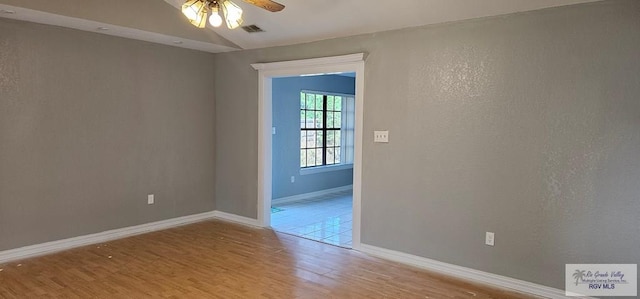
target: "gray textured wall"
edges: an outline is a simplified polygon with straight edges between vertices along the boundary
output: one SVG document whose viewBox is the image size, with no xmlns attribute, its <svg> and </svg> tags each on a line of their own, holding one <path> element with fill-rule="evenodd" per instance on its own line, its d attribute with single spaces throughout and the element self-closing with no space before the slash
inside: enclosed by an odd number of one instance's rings
<svg viewBox="0 0 640 299">
<path fill-rule="evenodd" d="M 273 80 L 273 125 L 276 129 L 277 134 L 273 136 L 272 198 L 274 199 L 328 189 L 349 185 L 353 184 L 353 169 L 346 169 L 319 173 L 300 175 L 300 92 L 304 90 L 351 94 L 355 94 L 355 78 L 333 75 L 298 77 L 277 78 Z M 295 182 L 291 183 L 291 176 L 295 176 Z"/>
<path fill-rule="evenodd" d="M 215 155 L 214 57 L 210 54 L 50 26 L 0 19 L 0 250 L 214 210 Z M 146 205 L 147 192 L 156 194 L 156 205 Z"/>
<path fill-rule="evenodd" d="M 637 263 L 640 259 L 640 115 L 640 0 L 615 0 L 530 12 L 526 13 L 290 46 L 216 55 L 217 137 L 217 209 L 256 218 L 257 168 L 257 73 L 248 64 L 365 52 L 369 53 L 365 73 L 364 136 L 362 208 L 362 239 L 365 243 L 555 287 L 564 287 L 564 263 Z M 386 128 L 390 130 L 390 144 L 373 144 L 372 130 Z M 484 246 L 484 231 L 496 232 L 496 247 Z"/>
</svg>

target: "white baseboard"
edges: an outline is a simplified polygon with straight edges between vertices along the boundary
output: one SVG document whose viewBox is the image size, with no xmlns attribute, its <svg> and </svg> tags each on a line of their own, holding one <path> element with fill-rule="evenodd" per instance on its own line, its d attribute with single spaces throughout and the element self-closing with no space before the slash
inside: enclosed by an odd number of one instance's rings
<svg viewBox="0 0 640 299">
<path fill-rule="evenodd" d="M 223 212 L 217 211 L 208 212 L 165 220 L 133 226 L 65 239 L 38 244 L 2 251 L 0 251 L 0 264 L 12 261 L 24 259 L 53 253 L 74 248 L 128 237 L 136 235 L 170 228 L 202 221 L 215 218 L 219 219 L 256 227 L 260 226 L 257 220 Z"/>
<path fill-rule="evenodd" d="M 565 291 L 529 282 L 498 275 L 473 269 L 446 263 L 397 251 L 382 248 L 366 244 L 361 244 L 359 250 L 365 253 L 385 259 L 414 266 L 453 277 L 477 282 L 498 287 L 500 288 L 513 290 L 522 293 L 532 294 L 546 298 L 566 298 Z"/>
<path fill-rule="evenodd" d="M 250 226 L 257 227 L 261 227 L 259 221 L 255 219 L 237 215 L 229 213 L 218 211 L 214 211 L 213 213 L 214 217 L 223 220 L 234 222 L 245 225 Z"/>
<path fill-rule="evenodd" d="M 272 199 L 272 205 L 280 204 L 284 204 L 296 202 L 307 199 L 326 195 L 337 192 L 347 191 L 353 189 L 353 185 L 344 186 L 328 189 L 307 193 L 301 194 L 285 197 L 274 199 Z"/>
<path fill-rule="evenodd" d="M 77 247 L 99 243 L 164 229 L 170 228 L 216 218 L 255 227 L 260 227 L 258 220 L 219 211 L 214 211 L 165 220 L 129 227 L 39 244 L 4 251 L 0 251 L 0 264 L 8 262 L 52 253 Z M 357 249 L 364 253 L 390 260 L 422 268 L 454 277 L 478 282 L 502 288 L 549 298 L 566 298 L 565 291 L 533 283 L 442 262 L 397 251 L 382 248 L 366 244 L 360 244 Z M 348 189 L 341 189 L 333 192 L 344 191 Z"/>
<path fill-rule="evenodd" d="M 0 264 L 12 261 L 48 254 L 77 247 L 89 245 L 113 240 L 154 231 L 170 228 L 211 219 L 216 217 L 216 212 L 208 212 L 197 214 L 165 220 L 112 230 L 81 236 L 38 244 L 23 247 L 4 251 L 0 251 Z"/>
</svg>

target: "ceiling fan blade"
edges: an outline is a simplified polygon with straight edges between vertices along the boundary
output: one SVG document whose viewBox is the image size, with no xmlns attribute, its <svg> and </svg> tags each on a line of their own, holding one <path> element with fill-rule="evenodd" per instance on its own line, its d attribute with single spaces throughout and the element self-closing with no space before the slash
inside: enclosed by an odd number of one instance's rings
<svg viewBox="0 0 640 299">
<path fill-rule="evenodd" d="M 269 11 L 273 12 L 277 12 L 282 10 L 286 7 L 285 6 L 279 3 L 269 0 L 243 0 L 243 1 L 251 4 Z"/>
</svg>

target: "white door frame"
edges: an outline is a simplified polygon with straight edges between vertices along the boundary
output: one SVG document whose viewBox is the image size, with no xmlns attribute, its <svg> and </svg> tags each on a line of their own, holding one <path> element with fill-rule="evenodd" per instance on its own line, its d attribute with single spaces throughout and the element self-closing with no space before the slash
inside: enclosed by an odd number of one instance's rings
<svg viewBox="0 0 640 299">
<path fill-rule="evenodd" d="M 361 197 L 362 163 L 363 113 L 364 89 L 364 67 L 365 53 L 291 61 L 252 64 L 253 69 L 258 70 L 259 82 L 259 117 L 258 146 L 259 150 L 258 169 L 258 223 L 263 227 L 270 227 L 271 220 L 272 182 L 272 78 L 319 74 L 327 74 L 343 72 L 356 72 L 355 106 L 355 116 L 354 164 L 353 169 L 353 236 L 352 246 L 355 250 L 360 248 L 361 240 Z"/>
</svg>

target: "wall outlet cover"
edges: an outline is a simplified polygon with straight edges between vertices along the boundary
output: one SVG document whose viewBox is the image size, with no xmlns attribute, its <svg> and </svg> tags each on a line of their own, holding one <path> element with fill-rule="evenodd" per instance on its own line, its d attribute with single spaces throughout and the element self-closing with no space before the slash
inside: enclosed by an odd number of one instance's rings
<svg viewBox="0 0 640 299">
<path fill-rule="evenodd" d="M 494 246 L 495 242 L 495 234 L 492 232 L 486 232 L 485 244 L 490 246 Z"/>
</svg>

